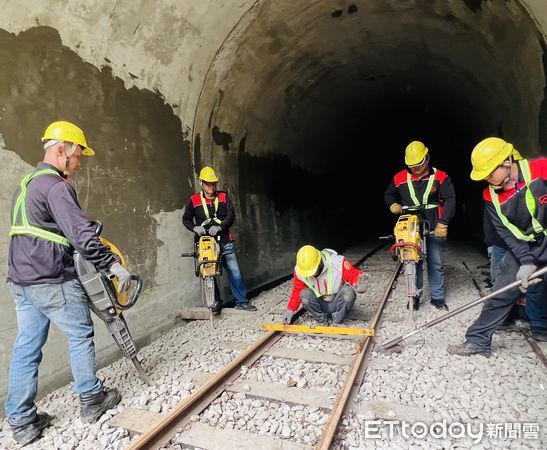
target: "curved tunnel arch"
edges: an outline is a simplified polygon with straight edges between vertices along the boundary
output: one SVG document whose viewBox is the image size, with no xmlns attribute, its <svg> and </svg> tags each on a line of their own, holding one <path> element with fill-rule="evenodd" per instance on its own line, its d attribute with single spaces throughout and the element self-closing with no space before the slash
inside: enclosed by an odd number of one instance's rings
<svg viewBox="0 0 547 450">
<path fill-rule="evenodd" d="M 451 235 L 480 234 L 480 185 L 469 182 L 469 152 L 478 140 L 488 135 L 503 135 L 530 157 L 539 149 L 545 79 L 542 37 L 534 21 L 518 1 L 397 1 L 339 2 L 336 8 L 326 1 L 300 2 L 280 0 L 264 2 L 254 9 L 228 44 L 218 53 L 205 80 L 195 117 L 195 163 L 211 163 L 218 167 L 229 188 L 238 193 L 241 210 L 248 212 L 260 202 L 269 203 L 278 214 L 288 208 L 297 208 L 298 236 L 310 231 L 316 241 L 341 245 L 362 239 L 346 231 L 343 238 L 326 240 L 329 234 L 353 224 L 365 224 L 365 230 L 374 234 L 389 226 L 390 220 L 381 197 L 392 175 L 401 168 L 405 144 L 414 139 L 423 140 L 430 149 L 434 163 L 452 175 L 459 197 L 459 212 Z M 328 222 L 323 234 L 313 226 L 319 222 Z M 254 191 L 254 201 L 244 197 L 243 192 Z M 261 227 L 256 220 L 247 231 Z"/>
</svg>

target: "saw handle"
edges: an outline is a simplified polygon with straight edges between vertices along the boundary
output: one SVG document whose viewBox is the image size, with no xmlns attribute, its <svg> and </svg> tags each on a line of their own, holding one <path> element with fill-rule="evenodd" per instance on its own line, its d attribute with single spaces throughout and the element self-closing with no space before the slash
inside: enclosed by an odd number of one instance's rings
<svg viewBox="0 0 547 450">
<path fill-rule="evenodd" d="M 131 280 L 136 281 L 136 285 L 131 297 L 131 298 L 127 303 L 123 305 L 118 302 L 115 296 L 116 300 L 114 301 L 116 309 L 125 310 L 129 309 L 135 305 L 140 295 L 142 288 L 143 283 L 142 282 L 142 277 L 139 275 L 131 274 Z"/>
</svg>

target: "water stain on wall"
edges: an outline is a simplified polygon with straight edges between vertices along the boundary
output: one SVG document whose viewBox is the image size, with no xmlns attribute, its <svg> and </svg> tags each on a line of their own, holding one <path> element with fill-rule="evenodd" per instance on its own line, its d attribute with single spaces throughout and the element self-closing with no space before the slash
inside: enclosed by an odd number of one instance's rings
<svg viewBox="0 0 547 450">
<path fill-rule="evenodd" d="M 40 139 L 46 126 L 54 120 L 68 120 L 77 124 L 84 130 L 89 144 L 97 151 L 96 156 L 84 159 L 76 182 L 82 206 L 90 218 L 98 218 L 104 222 L 104 234 L 118 245 L 127 255 L 131 268 L 144 276 L 148 287 L 154 284 L 157 245 L 155 213 L 180 209 L 191 191 L 185 182 L 192 174 L 190 159 L 190 144 L 182 129 L 181 121 L 159 95 L 148 90 L 127 89 L 121 79 L 114 77 L 108 67 L 98 68 L 84 61 L 73 51 L 63 45 L 57 31 L 52 28 L 39 26 L 15 35 L 0 29 L 0 124 L 0 132 L 4 137 L 7 147 L 16 151 L 23 160 L 34 165 L 43 158 Z M 15 186 L 2 186 L 3 190 L 13 190 Z"/>
</svg>

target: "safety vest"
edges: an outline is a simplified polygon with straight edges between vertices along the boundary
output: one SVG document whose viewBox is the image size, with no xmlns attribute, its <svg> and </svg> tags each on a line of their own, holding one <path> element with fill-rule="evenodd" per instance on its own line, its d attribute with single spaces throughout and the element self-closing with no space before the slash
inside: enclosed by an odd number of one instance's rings
<svg viewBox="0 0 547 450">
<path fill-rule="evenodd" d="M 42 175 L 49 174 L 60 176 L 59 173 L 52 169 L 43 169 L 34 172 L 24 177 L 20 185 L 21 191 L 16 200 L 13 211 L 12 226 L 10 232 L 10 236 L 21 235 L 29 235 L 44 239 L 65 246 L 70 246 L 69 241 L 63 236 L 29 224 L 26 212 L 26 206 L 25 202 L 26 198 L 28 184 L 35 178 Z M 18 224 L 18 219 L 20 216 L 20 224 Z"/>
<path fill-rule="evenodd" d="M 517 239 L 535 243 L 537 234 L 547 234 L 547 232 L 535 217 L 536 203 L 530 188 L 531 176 L 530 167 L 527 160 L 523 159 L 518 161 L 519 166 L 522 173 L 526 189 L 525 202 L 531 218 L 533 228 L 536 235 L 532 234 L 526 235 L 520 229 L 510 222 L 501 210 L 501 208 L 498 195 L 491 185 L 489 189 L 494 207 L 498 216 L 504 225 Z"/>
<path fill-rule="evenodd" d="M 433 168 L 433 175 L 430 175 L 428 183 L 421 203 L 418 199 L 412 181 L 410 172 L 407 172 L 407 184 L 411 198 L 414 203 L 414 206 L 421 206 L 419 205 L 425 206 L 425 209 L 431 209 L 436 208 L 440 205 L 432 204 L 428 204 L 429 196 L 431 192 L 434 183 L 437 170 L 436 168 Z"/>
<path fill-rule="evenodd" d="M 203 192 L 200 192 L 200 194 L 201 200 L 205 215 L 207 218 L 200 226 L 204 226 L 208 224 L 212 221 L 216 222 L 217 224 L 221 224 L 222 222 L 217 217 L 217 212 L 219 203 L 218 196 L 216 194 L 215 199 L 213 203 L 214 207 L 214 211 L 212 219 L 210 216 L 209 211 L 206 200 L 203 194 Z"/>
<path fill-rule="evenodd" d="M 322 294 L 317 290 L 316 285 L 312 280 L 312 277 L 300 277 L 305 284 L 313 291 L 317 298 L 326 295 L 334 295 L 333 288 L 333 272 L 331 262 L 331 257 L 328 252 L 322 251 L 321 253 L 324 257 L 326 261 L 327 271 L 326 275 L 327 287 L 327 294 Z"/>
</svg>

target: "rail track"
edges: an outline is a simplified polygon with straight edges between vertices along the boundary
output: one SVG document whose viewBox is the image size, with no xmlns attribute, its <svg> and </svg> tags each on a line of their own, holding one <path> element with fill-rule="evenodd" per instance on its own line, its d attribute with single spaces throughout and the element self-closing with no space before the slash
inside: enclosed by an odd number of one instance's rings
<svg viewBox="0 0 547 450">
<path fill-rule="evenodd" d="M 278 341 L 286 334 L 282 331 L 269 331 L 264 334 L 256 341 L 217 373 L 204 382 L 192 395 L 184 400 L 159 422 L 137 438 L 133 440 L 128 449 L 134 450 L 147 449 L 158 449 L 168 446 L 169 442 L 182 431 L 193 425 L 193 420 L 240 377 L 242 366 L 249 368 L 268 352 L 271 353 Z M 369 336 L 363 336 L 356 339 L 354 355 L 349 365 L 347 375 L 332 405 L 328 419 L 324 425 L 322 433 L 315 445 L 316 449 L 328 449 L 333 442 L 339 422 L 349 401 L 359 389 L 365 372 L 367 357 L 371 351 L 374 338 Z M 379 326 L 383 310 L 393 288 L 400 270 L 400 264 L 393 262 L 393 269 L 378 301 L 372 317 L 366 326 L 375 329 Z M 359 264 L 385 246 L 381 245 L 373 249 L 355 262 Z M 271 391 L 280 390 L 283 385 L 271 385 Z M 285 444 L 297 444 L 291 441 L 281 441 Z M 258 397 L 268 400 L 267 394 Z M 296 315 L 301 316 L 304 311 L 302 310 Z M 279 402 L 279 397 L 271 399 Z M 307 446 L 297 448 L 312 448 Z M 297 335 L 305 339 L 304 335 Z M 334 334 L 333 338 L 340 337 Z M 209 431 L 214 432 L 215 427 Z M 254 393 L 250 392 L 251 398 Z"/>
</svg>

